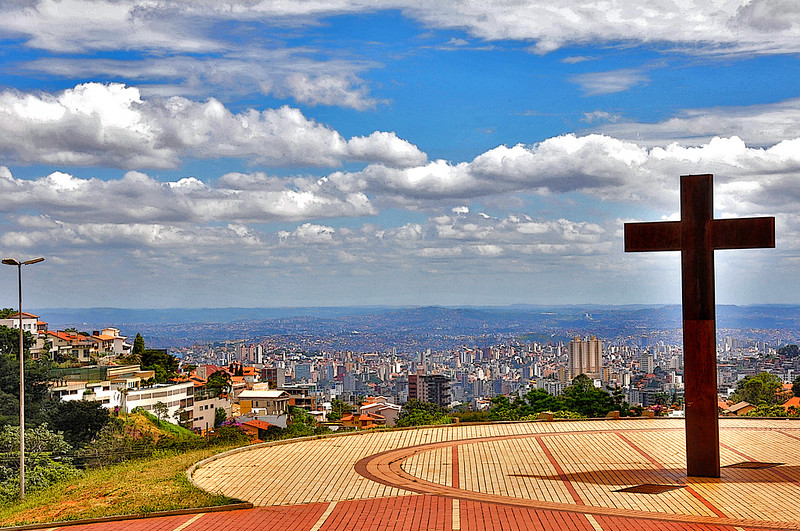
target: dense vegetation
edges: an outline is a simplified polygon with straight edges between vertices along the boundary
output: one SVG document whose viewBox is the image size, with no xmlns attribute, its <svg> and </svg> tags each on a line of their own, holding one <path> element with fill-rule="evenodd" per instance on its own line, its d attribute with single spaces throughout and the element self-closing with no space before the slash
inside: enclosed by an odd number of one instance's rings
<svg viewBox="0 0 800 531">
<path fill-rule="evenodd" d="M 782 388 L 783 382 L 779 377 L 766 372 L 762 372 L 754 376 L 748 376 L 739 381 L 735 392 L 731 397 L 733 403 L 744 401 L 756 406 L 763 405 L 770 406 L 785 402 L 788 397 L 788 393 L 784 393 Z"/>
<path fill-rule="evenodd" d="M 453 422 L 452 417 L 448 416 L 447 409 L 441 407 L 435 404 L 415 399 L 410 399 L 402 408 L 396 423 L 398 427 L 445 424 Z"/>
<path fill-rule="evenodd" d="M 575 378 L 570 386 L 566 387 L 561 395 L 554 396 L 541 389 L 534 389 L 512 401 L 506 396 L 493 397 L 488 416 L 489 420 L 534 420 L 541 412 L 552 412 L 555 418 L 590 418 L 605 417 L 610 411 L 618 411 L 621 417 L 636 415 L 641 415 L 641 408 L 632 408 L 624 398 L 624 394 L 620 388 L 612 388 L 611 392 L 594 386 L 593 381 L 583 374 Z"/>
</svg>

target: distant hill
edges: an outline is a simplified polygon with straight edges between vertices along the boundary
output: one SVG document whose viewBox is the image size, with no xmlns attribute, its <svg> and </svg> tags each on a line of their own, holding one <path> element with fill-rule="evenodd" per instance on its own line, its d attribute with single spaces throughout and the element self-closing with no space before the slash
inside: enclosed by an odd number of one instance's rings
<svg viewBox="0 0 800 531">
<path fill-rule="evenodd" d="M 138 309 L 102 308 L 70 309 L 55 308 L 32 310 L 48 322 L 51 329 L 75 328 L 91 332 L 111 325 L 120 328 L 124 335 L 142 334 L 152 347 L 178 347 L 200 342 L 253 339 L 268 336 L 280 336 L 290 339 L 324 339 L 326 347 L 359 350 L 379 350 L 388 345 L 439 348 L 464 343 L 467 338 L 475 344 L 490 343 L 498 338 L 531 336 L 563 340 L 575 335 L 595 335 L 606 338 L 634 336 L 660 331 L 679 332 L 682 324 L 680 305 L 645 306 L 641 305 L 611 306 L 597 305 L 549 306 L 515 305 L 506 307 L 419 307 L 411 308 L 365 307 L 280 308 Z M 717 306 L 718 330 L 748 330 L 748 337 L 779 338 L 789 341 L 800 336 L 800 305 L 765 305 L 761 306 Z M 778 335 L 759 331 L 781 331 Z"/>
</svg>

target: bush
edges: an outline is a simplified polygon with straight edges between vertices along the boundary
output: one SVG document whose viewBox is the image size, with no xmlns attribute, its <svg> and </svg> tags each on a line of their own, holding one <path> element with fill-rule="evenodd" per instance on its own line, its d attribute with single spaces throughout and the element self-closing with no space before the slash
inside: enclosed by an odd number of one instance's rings
<svg viewBox="0 0 800 531">
<path fill-rule="evenodd" d="M 553 419 L 586 419 L 587 416 L 577 412 L 568 410 L 561 410 L 553 412 Z"/>
<path fill-rule="evenodd" d="M 460 423 L 482 422 L 486 422 L 490 420 L 489 415 L 489 411 L 473 411 L 464 411 L 451 414 L 451 416 L 458 418 Z"/>
<path fill-rule="evenodd" d="M 436 404 L 426 402 L 415 399 L 410 399 L 402 408 L 396 424 L 396 426 L 401 427 L 428 425 L 447 424 L 452 422 L 452 418 L 448 416 L 446 410 Z"/>
<path fill-rule="evenodd" d="M 61 480 L 71 480 L 81 474 L 66 456 L 71 450 L 71 446 L 65 442 L 62 434 L 50 431 L 45 423 L 34 428 L 26 428 L 26 468 L 25 481 L 26 493 L 44 489 Z M 13 467 L 0 466 L 0 504 L 7 504 L 19 499 L 19 469 L 18 465 L 19 449 L 19 429 L 6 425 L 0 433 L 0 451 L 8 458 L 5 462 Z"/>
</svg>

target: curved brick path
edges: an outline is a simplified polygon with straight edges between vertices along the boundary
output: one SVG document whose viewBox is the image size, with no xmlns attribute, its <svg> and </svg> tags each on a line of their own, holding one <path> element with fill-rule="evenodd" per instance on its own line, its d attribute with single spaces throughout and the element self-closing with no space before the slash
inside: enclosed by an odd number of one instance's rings
<svg viewBox="0 0 800 531">
<path fill-rule="evenodd" d="M 745 462 L 781 463 L 776 467 L 759 469 L 724 468 L 720 480 L 685 477 L 683 424 L 680 419 L 630 420 L 470 425 L 363 433 L 253 448 L 201 464 L 192 476 L 198 486 L 254 503 L 256 509 L 126 522 L 125 529 L 161 529 L 171 531 L 218 529 L 278 529 L 314 531 L 343 529 L 380 530 L 584 529 L 589 530 L 707 530 L 800 529 L 800 422 L 781 420 L 721 419 L 722 466 Z M 653 483 L 675 488 L 658 494 L 618 492 L 621 488 Z M 111 524 L 95 524 L 77 527 L 96 530 Z"/>
</svg>

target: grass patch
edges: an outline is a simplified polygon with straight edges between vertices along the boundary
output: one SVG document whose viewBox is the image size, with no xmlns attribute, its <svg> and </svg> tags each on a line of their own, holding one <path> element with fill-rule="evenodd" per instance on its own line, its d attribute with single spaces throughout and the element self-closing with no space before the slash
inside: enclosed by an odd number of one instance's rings
<svg viewBox="0 0 800 531">
<path fill-rule="evenodd" d="M 179 439 L 181 438 L 186 439 L 191 439 L 200 438 L 197 434 L 188 429 L 172 423 L 165 419 L 166 420 L 159 421 L 157 417 L 150 412 L 142 410 L 137 413 L 142 415 L 160 430 Z"/>
<path fill-rule="evenodd" d="M 225 496 L 210 494 L 193 486 L 186 477 L 185 472 L 191 465 L 209 456 L 227 450 L 233 447 L 219 447 L 211 449 L 190 450 L 184 453 L 161 452 L 149 458 L 133 460 L 99 469 L 88 470 L 75 480 L 55 484 L 47 489 L 27 495 L 25 502 L 0 507 L 0 526 L 8 526 L 120 515 L 139 514 L 171 510 L 222 505 L 240 501 Z"/>
</svg>

